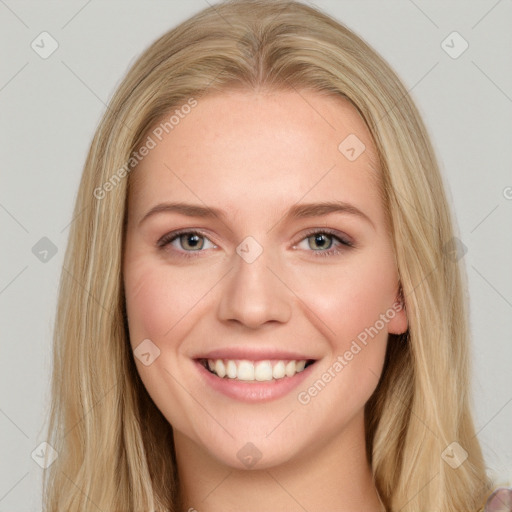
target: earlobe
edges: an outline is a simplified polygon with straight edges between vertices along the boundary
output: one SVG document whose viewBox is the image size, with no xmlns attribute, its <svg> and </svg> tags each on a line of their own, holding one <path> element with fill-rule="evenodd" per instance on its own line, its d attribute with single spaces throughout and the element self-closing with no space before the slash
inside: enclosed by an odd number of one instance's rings
<svg viewBox="0 0 512 512">
<path fill-rule="evenodd" d="M 403 293 L 401 283 L 396 298 L 391 307 L 388 311 L 390 320 L 388 324 L 388 332 L 392 334 L 402 334 L 406 332 L 408 328 L 408 322 L 405 301 L 403 297 Z"/>
</svg>

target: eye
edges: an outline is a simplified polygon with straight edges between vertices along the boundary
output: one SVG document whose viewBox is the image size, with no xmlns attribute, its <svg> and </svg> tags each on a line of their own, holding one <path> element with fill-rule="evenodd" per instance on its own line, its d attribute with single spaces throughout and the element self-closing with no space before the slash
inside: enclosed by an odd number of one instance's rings
<svg viewBox="0 0 512 512">
<path fill-rule="evenodd" d="M 301 240 L 301 243 L 305 242 L 309 248 L 313 248 L 314 255 L 323 257 L 328 256 L 335 256 L 340 254 L 345 250 L 354 246 L 353 242 L 340 234 L 336 234 L 329 230 L 314 230 L 307 233 L 305 238 Z"/>
<path fill-rule="evenodd" d="M 174 247 L 173 250 L 181 256 L 188 258 L 198 256 L 191 253 L 197 253 L 204 252 L 206 241 L 212 244 L 212 248 L 218 247 L 210 241 L 203 233 L 195 230 L 182 230 L 180 231 L 172 232 L 165 235 L 158 240 L 157 246 L 162 249 L 170 245 Z M 313 230 L 307 233 L 305 238 L 301 239 L 301 243 L 306 242 L 309 248 L 313 247 L 313 250 L 307 252 L 314 252 L 316 256 L 335 256 L 340 254 L 345 250 L 354 246 L 352 241 L 340 234 L 336 234 L 329 230 Z M 182 247 L 176 247 L 177 244 Z"/>
<path fill-rule="evenodd" d="M 160 238 L 157 243 L 157 246 L 161 248 L 170 245 L 176 246 L 175 242 L 180 245 L 183 250 L 175 249 L 178 252 L 184 252 L 183 256 L 188 257 L 192 255 L 186 253 L 195 252 L 201 252 L 201 250 L 205 248 L 205 241 L 210 242 L 215 249 L 216 245 L 209 241 L 207 237 L 198 231 L 190 230 L 188 231 L 181 231 L 169 233 Z"/>
</svg>

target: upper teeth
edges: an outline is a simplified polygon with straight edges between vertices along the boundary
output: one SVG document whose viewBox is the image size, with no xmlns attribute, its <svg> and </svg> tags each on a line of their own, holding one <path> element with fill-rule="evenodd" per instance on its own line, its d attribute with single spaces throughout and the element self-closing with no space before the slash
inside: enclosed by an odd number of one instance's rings
<svg viewBox="0 0 512 512">
<path fill-rule="evenodd" d="M 280 379 L 286 377 L 292 377 L 296 373 L 304 370 L 307 360 L 296 360 L 286 361 L 280 360 L 276 361 L 264 360 L 260 361 L 236 360 L 208 359 L 208 365 L 209 369 L 220 377 L 226 377 L 230 379 L 237 379 L 247 381 L 269 381 L 273 379 Z"/>
</svg>

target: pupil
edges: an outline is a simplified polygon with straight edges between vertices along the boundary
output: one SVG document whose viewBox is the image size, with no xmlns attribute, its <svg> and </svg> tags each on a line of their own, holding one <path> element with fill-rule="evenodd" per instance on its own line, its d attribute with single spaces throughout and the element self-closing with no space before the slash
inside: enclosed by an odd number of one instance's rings
<svg viewBox="0 0 512 512">
<path fill-rule="evenodd" d="M 317 234 L 319 235 L 314 235 L 313 237 L 315 240 L 315 244 L 317 244 L 321 246 L 324 244 L 325 244 L 326 238 L 327 238 L 325 234 Z M 326 247 L 322 247 L 320 248 L 324 248 Z"/>
<path fill-rule="evenodd" d="M 183 236 L 186 240 L 186 244 L 184 245 L 188 245 L 192 247 L 190 248 L 197 248 L 199 244 L 199 239 L 200 237 L 196 234 L 192 234 L 188 235 L 183 235 Z M 191 244 L 190 243 L 191 240 L 193 240 Z"/>
</svg>

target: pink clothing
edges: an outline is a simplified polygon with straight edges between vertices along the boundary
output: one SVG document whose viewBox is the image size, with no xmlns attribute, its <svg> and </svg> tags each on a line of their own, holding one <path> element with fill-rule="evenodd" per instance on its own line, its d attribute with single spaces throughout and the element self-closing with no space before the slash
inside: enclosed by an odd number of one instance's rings
<svg viewBox="0 0 512 512">
<path fill-rule="evenodd" d="M 489 497 L 486 502 L 483 512 L 512 512 L 512 487 L 502 487 L 496 489 Z"/>
</svg>

